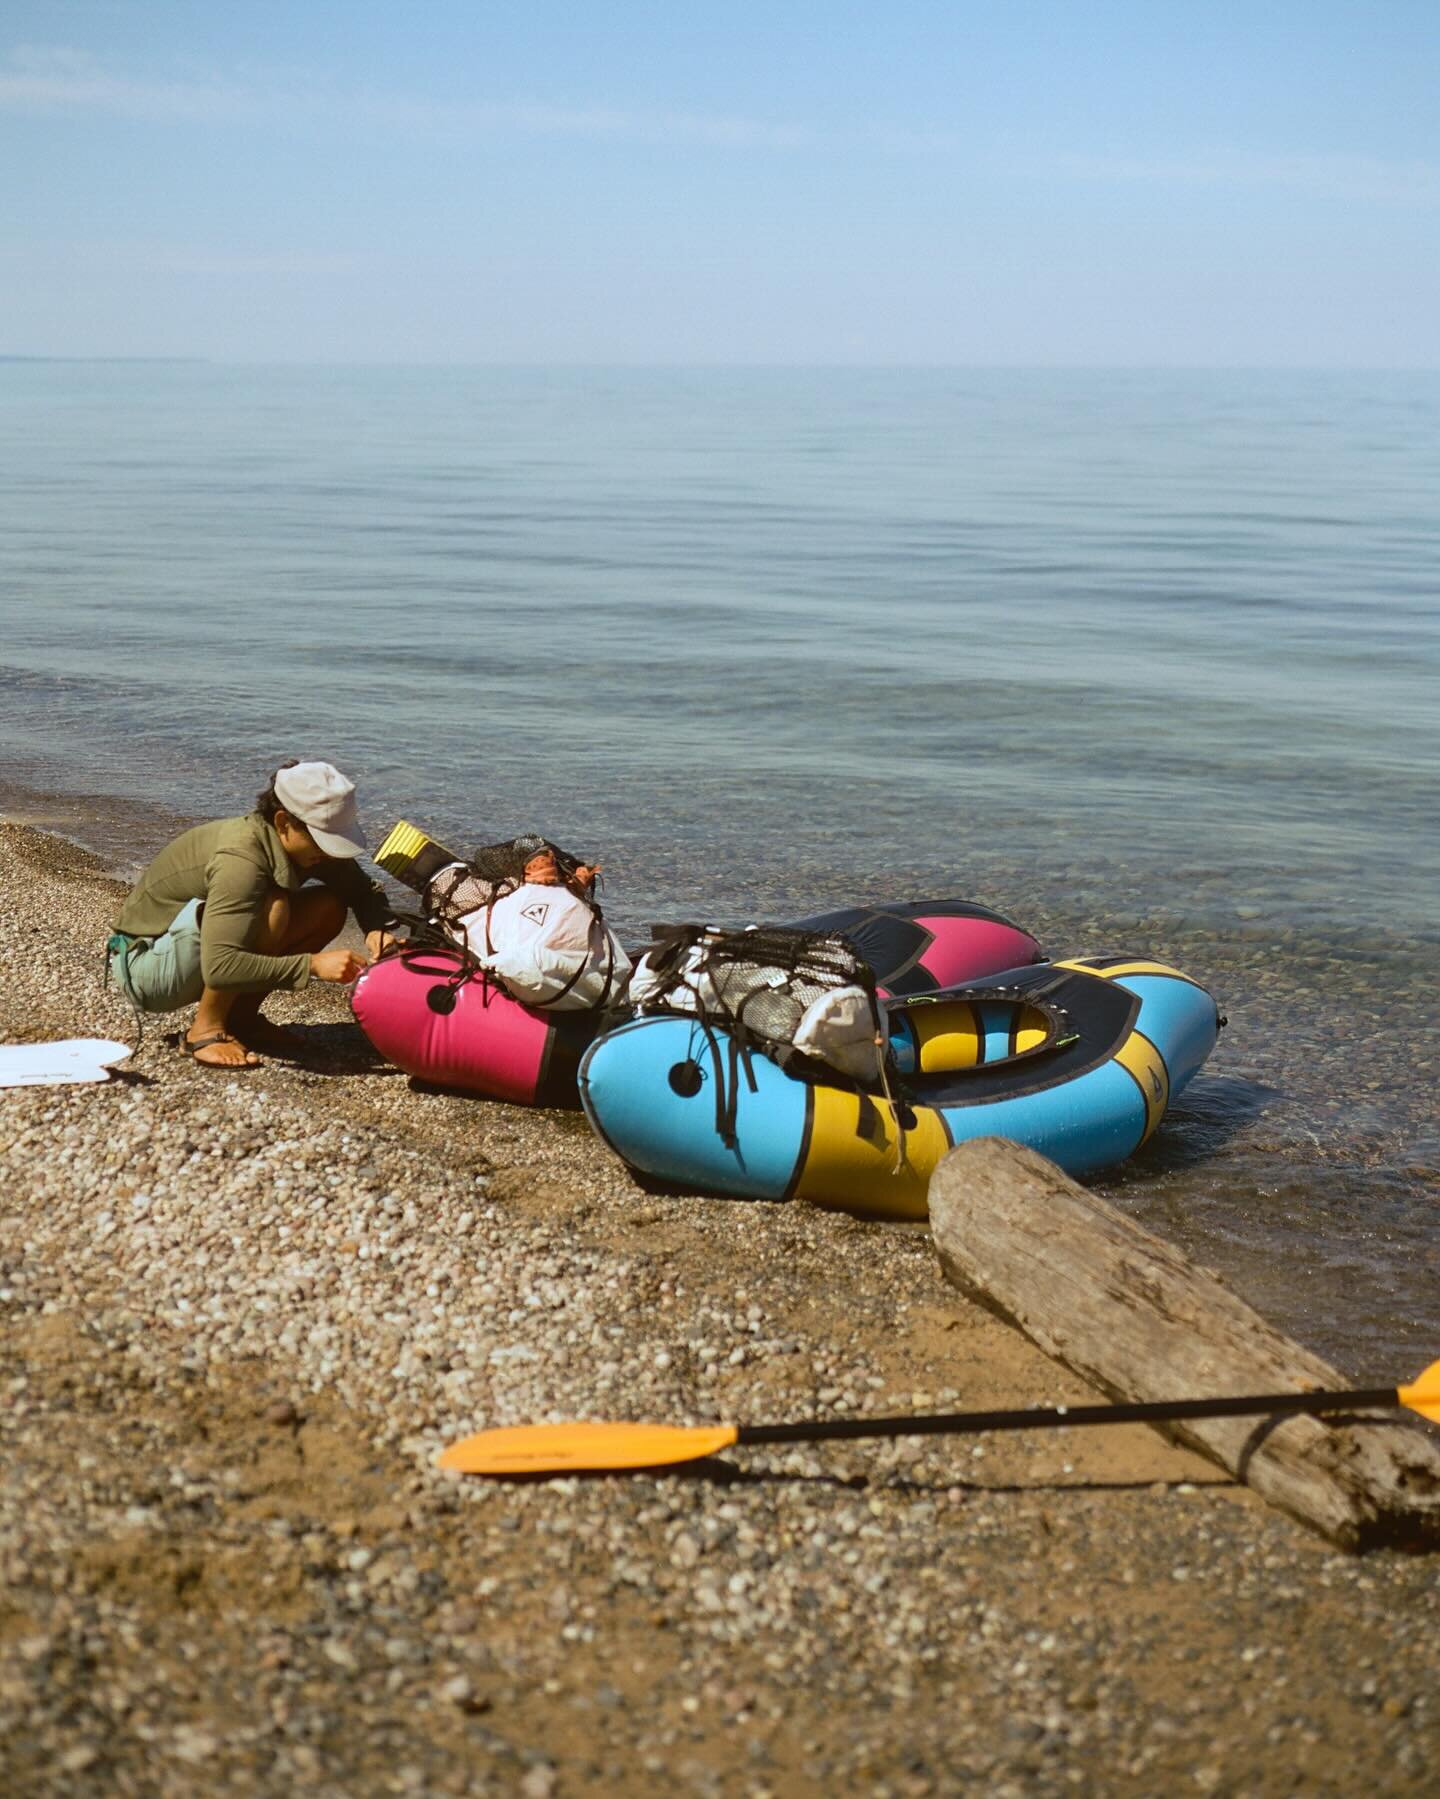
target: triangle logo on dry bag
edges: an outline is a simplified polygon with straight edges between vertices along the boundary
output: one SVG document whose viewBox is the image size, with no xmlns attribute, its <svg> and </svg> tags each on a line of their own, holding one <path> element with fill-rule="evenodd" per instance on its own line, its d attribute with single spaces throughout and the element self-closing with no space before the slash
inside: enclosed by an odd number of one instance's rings
<svg viewBox="0 0 1440 1799">
<path fill-rule="evenodd" d="M 538 926 L 544 926 L 550 907 L 550 902 L 535 902 L 522 909 L 521 916 L 533 922 Z"/>
</svg>

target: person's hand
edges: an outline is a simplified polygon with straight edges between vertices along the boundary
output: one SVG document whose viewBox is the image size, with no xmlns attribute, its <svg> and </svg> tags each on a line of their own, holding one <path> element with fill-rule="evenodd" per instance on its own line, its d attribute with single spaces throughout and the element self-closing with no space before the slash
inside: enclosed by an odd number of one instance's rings
<svg viewBox="0 0 1440 1799">
<path fill-rule="evenodd" d="M 365 941 L 372 962 L 378 960 L 387 948 L 400 942 L 399 938 L 387 930 L 381 929 L 367 933 Z"/>
<path fill-rule="evenodd" d="M 366 959 L 349 949 L 334 948 L 315 953 L 310 956 L 311 976 L 321 981 L 347 985 L 357 979 L 367 966 Z"/>
</svg>

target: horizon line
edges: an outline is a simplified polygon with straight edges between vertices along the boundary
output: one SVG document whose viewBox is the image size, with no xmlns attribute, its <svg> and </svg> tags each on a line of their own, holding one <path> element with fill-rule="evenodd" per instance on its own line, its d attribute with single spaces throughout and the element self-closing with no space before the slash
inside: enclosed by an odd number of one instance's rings
<svg viewBox="0 0 1440 1799">
<path fill-rule="evenodd" d="M 573 358 L 476 359 L 445 357 L 419 359 L 382 357 L 326 358 L 271 356 L 224 357 L 206 354 L 166 353 L 0 351 L 0 365 L 120 365 L 193 366 L 229 369 L 361 369 L 663 372 L 792 371 L 897 372 L 916 371 L 1078 373 L 1359 373 L 1428 374 L 1440 372 L 1440 363 L 1211 361 L 990 360 L 972 361 L 922 358 L 872 361 L 829 359 L 803 360 L 773 359 L 699 360 L 670 358 L 657 360 Z"/>
</svg>

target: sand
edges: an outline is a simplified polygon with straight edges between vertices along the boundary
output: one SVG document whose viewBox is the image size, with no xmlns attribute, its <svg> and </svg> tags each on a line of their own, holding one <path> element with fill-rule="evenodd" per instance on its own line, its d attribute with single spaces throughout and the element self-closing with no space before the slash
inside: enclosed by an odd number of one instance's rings
<svg viewBox="0 0 1440 1799">
<path fill-rule="evenodd" d="M 303 1028 L 307 1059 L 237 1076 L 194 1068 L 165 1039 L 180 1020 L 149 1020 L 142 1048 L 113 1084 L 0 1093 L 0 1394 L 6 1425 L 0 1499 L 0 1785 L 22 1793 L 635 1793 L 762 1794 L 1426 1792 L 1436 1785 L 1440 1591 L 1425 1558 L 1341 1556 L 1200 1460 L 1142 1429 L 741 1453 L 665 1475 L 493 1485 L 437 1474 L 438 1447 L 481 1426 L 548 1417 L 771 1418 L 1086 1398 L 1084 1386 L 943 1283 L 926 1233 L 816 1211 L 642 1192 L 575 1113 L 535 1112 L 419 1090 L 371 1054 L 336 990 L 317 988 L 270 1008 Z M 102 944 L 121 891 L 97 859 L 56 837 L 0 825 L 0 1041 L 135 1034 L 128 1006 L 99 987 Z"/>
</svg>

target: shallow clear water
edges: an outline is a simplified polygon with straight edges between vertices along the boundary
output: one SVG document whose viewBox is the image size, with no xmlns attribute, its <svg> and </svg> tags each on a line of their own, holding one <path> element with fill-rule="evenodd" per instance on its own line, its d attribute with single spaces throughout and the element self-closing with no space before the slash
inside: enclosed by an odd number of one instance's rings
<svg viewBox="0 0 1440 1799">
<path fill-rule="evenodd" d="M 1054 953 L 1138 949 L 1171 957 L 1216 988 L 1232 1021 L 1219 1052 L 1151 1150 L 1113 1183 L 1127 1206 L 1223 1267 L 1259 1302 L 1345 1363 L 1383 1375 L 1440 1346 L 1433 983 L 1440 867 L 1434 800 L 1440 631 L 1440 375 L 901 371 L 554 371 L 0 364 L 0 753 L 11 787 L 106 797 L 78 833 L 128 856 L 153 849 L 160 815 L 240 810 L 282 756 L 329 756 L 358 775 L 372 828 L 404 814 L 462 847 L 533 825 L 606 861 L 612 915 L 632 929 L 659 915 L 781 916 L 859 897 L 937 893 L 982 898 L 1039 931 Z"/>
</svg>

